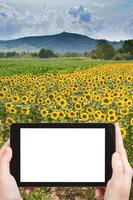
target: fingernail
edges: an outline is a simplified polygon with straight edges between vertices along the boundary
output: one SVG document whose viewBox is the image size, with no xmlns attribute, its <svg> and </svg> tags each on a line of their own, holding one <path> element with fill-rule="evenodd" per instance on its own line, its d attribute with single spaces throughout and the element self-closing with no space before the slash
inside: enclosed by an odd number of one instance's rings
<svg viewBox="0 0 133 200">
<path fill-rule="evenodd" d="M 116 122 L 115 125 L 119 126 L 119 122 Z"/>
</svg>

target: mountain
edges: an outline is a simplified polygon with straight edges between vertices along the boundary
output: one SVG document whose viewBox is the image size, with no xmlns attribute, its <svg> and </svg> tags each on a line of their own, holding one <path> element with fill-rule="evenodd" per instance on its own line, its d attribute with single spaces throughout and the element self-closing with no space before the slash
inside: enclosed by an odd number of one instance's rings
<svg viewBox="0 0 133 200">
<path fill-rule="evenodd" d="M 70 33 L 64 32 L 59 34 L 53 35 L 39 36 L 35 36 L 27 37 L 11 40 L 5 41 L 1 41 L 0 39 L 0 51 L 15 51 L 20 52 L 25 51 L 34 52 L 38 51 L 42 48 L 45 48 L 53 50 L 56 52 L 77 52 L 82 53 L 89 52 L 95 49 L 96 47 L 97 40 L 83 35 L 72 33 Z M 122 42 L 110 42 L 115 48 L 119 48 L 122 44 Z"/>
</svg>

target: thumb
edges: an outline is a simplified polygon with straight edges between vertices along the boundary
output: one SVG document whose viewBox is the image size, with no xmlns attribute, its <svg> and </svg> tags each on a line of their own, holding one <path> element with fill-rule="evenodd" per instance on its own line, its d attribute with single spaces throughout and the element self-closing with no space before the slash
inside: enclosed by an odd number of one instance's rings
<svg viewBox="0 0 133 200">
<path fill-rule="evenodd" d="M 115 179 L 120 180 L 120 177 L 121 179 L 124 173 L 123 166 L 123 165 L 121 157 L 119 153 L 115 152 L 112 157 L 112 163 L 113 173 L 112 178 Z"/>
<path fill-rule="evenodd" d="M 3 175 L 7 175 L 5 174 L 10 173 L 10 163 L 12 156 L 12 149 L 9 147 L 7 147 L 4 152 L 0 159 L 0 173 Z"/>
</svg>

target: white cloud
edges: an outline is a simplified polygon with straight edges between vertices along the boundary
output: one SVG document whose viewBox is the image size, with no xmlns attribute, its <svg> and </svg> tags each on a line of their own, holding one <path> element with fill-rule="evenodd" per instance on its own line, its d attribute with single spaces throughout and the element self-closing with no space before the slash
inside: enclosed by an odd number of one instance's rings
<svg viewBox="0 0 133 200">
<path fill-rule="evenodd" d="M 123 39 L 132 38 L 133 32 L 133 19 L 131 14 L 133 10 L 133 6 L 131 0 L 123 1 L 125 0 L 114 0 L 110 1 L 102 0 L 93 0 L 95 1 L 87 0 L 55 0 L 57 1 L 49 0 L 40 0 L 36 1 L 32 0 L 22 0 L 24 1 L 12 0 L 8 1 L 4 0 L 0 0 L 0 40 L 5 39 L 9 39 L 32 35 L 36 35 L 55 34 L 64 31 L 80 33 L 94 38 L 105 38 L 111 40 L 116 40 Z"/>
</svg>

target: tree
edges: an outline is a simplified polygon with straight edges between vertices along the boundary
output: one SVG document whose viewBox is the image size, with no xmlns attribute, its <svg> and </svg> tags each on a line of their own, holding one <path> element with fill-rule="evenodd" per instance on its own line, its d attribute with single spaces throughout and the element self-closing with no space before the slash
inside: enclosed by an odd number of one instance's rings
<svg viewBox="0 0 133 200">
<path fill-rule="evenodd" d="M 32 55 L 30 56 L 34 57 L 38 57 L 38 53 L 35 52 L 30 54 Z"/>
<path fill-rule="evenodd" d="M 114 55 L 113 60 L 131 60 L 132 58 L 131 54 L 129 53 L 121 53 L 117 52 L 115 56 Z"/>
<path fill-rule="evenodd" d="M 133 40 L 126 40 L 125 42 L 124 40 L 123 47 L 123 52 L 128 53 L 130 53 L 133 57 Z"/>
<path fill-rule="evenodd" d="M 82 55 L 77 52 L 68 52 L 63 55 L 66 57 L 80 57 Z"/>
<path fill-rule="evenodd" d="M 97 58 L 104 59 L 108 59 L 106 60 L 111 59 L 114 57 L 115 53 L 115 51 L 112 45 L 110 43 L 105 40 L 99 40 L 97 43 L 97 49 L 95 51 L 95 55 Z M 93 54 L 94 56 L 94 52 L 93 50 Z"/>
<path fill-rule="evenodd" d="M 39 53 L 39 57 L 42 58 L 48 58 L 53 57 L 57 57 L 57 56 L 52 50 L 48 49 L 41 49 Z"/>
<path fill-rule="evenodd" d="M 8 52 L 5 54 L 7 55 L 5 56 L 11 58 L 9 57 L 14 57 L 18 54 L 15 52 Z"/>
<path fill-rule="evenodd" d="M 6 57 L 6 53 L 2 52 L 0 52 L 0 58 L 5 58 Z"/>
</svg>

